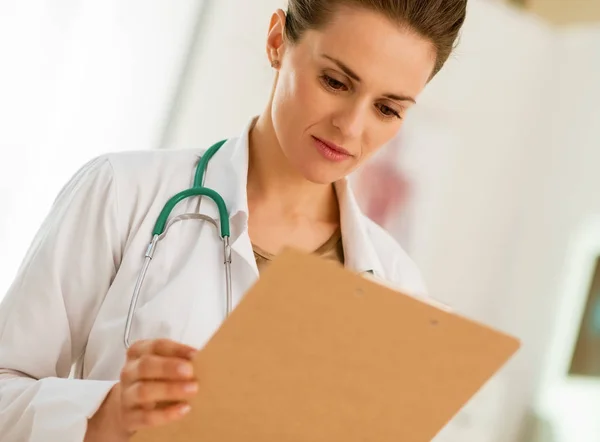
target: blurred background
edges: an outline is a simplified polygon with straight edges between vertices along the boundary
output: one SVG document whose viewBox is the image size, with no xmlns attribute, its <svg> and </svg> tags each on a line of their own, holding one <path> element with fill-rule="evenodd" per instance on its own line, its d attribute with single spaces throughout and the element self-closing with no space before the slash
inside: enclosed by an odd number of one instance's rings
<svg viewBox="0 0 600 442">
<path fill-rule="evenodd" d="M 523 349 L 491 380 L 437 438 L 437 442 L 600 442 L 600 80 L 600 0 L 470 0 L 468 18 L 456 53 L 418 101 L 398 137 L 352 179 L 363 209 L 398 238 L 422 269 L 433 297 L 469 316 L 522 338 Z M 0 176 L 0 298 L 6 291 L 34 235 L 61 187 L 84 162 L 104 152 L 141 149 L 197 148 L 239 133 L 251 116 L 262 112 L 274 77 L 263 49 L 271 12 L 286 5 L 286 0 L 0 0 Z"/>
</svg>

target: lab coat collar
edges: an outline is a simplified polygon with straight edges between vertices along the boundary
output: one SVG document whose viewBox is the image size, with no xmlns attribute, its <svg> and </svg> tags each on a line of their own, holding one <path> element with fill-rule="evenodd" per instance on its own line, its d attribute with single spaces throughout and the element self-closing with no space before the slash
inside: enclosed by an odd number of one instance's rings
<svg viewBox="0 0 600 442">
<path fill-rule="evenodd" d="M 211 160 L 206 173 L 205 186 L 213 189 L 220 193 L 227 205 L 229 211 L 231 226 L 231 238 L 232 248 L 237 251 L 249 262 L 254 262 L 254 256 L 251 247 L 246 247 L 243 243 L 250 244 L 243 239 L 248 238 L 248 221 L 247 180 L 249 157 L 249 133 L 257 119 L 253 119 L 246 126 L 240 137 L 227 140 L 220 150 Z M 368 221 L 360 209 L 351 189 L 348 178 L 344 178 L 335 183 L 335 187 L 340 208 L 341 227 L 345 262 L 347 268 L 358 273 L 368 273 L 373 274 L 377 277 L 384 278 L 383 266 L 368 233 Z M 202 212 L 216 219 L 219 215 L 213 203 L 203 205 Z"/>
<path fill-rule="evenodd" d="M 233 243 L 243 230 L 247 229 L 248 213 L 247 193 L 246 189 L 249 157 L 248 147 L 249 143 L 249 133 L 254 123 L 254 119 L 248 124 L 240 137 L 228 139 L 210 161 L 206 170 L 204 186 L 213 189 L 222 196 L 226 204 L 229 214 L 231 226 L 231 239 Z M 211 203 L 203 205 L 201 212 L 215 219 L 219 219 L 219 214 L 215 204 Z M 204 151 L 197 155 L 199 159 Z"/>
<path fill-rule="evenodd" d="M 360 273 L 369 273 L 379 278 L 384 278 L 383 266 L 376 251 L 368 231 L 368 220 L 361 210 L 350 187 L 349 181 L 346 177 L 334 183 L 340 208 L 340 216 L 343 246 L 344 250 L 345 266 L 354 271 Z"/>
</svg>

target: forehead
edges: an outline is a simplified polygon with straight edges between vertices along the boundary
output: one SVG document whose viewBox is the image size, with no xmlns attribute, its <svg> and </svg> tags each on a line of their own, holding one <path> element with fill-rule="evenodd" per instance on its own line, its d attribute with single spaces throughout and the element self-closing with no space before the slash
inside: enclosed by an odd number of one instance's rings
<svg viewBox="0 0 600 442">
<path fill-rule="evenodd" d="M 436 54 L 432 43 L 419 36 L 415 32 L 399 26 L 380 13 L 360 8 L 341 7 L 334 14 L 331 21 L 318 31 L 307 31 L 304 40 L 308 50 L 315 59 L 325 54 L 340 60 L 358 74 L 366 85 L 391 89 L 384 92 L 399 92 L 417 95 L 425 86 L 434 68 Z"/>
</svg>

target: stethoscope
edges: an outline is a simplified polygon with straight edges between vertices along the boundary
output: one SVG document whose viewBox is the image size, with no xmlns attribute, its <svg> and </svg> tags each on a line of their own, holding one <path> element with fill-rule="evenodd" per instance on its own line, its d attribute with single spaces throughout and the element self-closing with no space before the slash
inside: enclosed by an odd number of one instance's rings
<svg viewBox="0 0 600 442">
<path fill-rule="evenodd" d="M 124 334 L 124 343 L 126 348 L 130 347 L 130 338 L 131 328 L 142 286 L 152 259 L 156 251 L 158 242 L 165 237 L 168 230 L 173 223 L 187 219 L 196 219 L 208 221 L 215 226 L 220 233 L 220 237 L 223 242 L 226 289 L 226 316 L 230 315 L 232 308 L 231 259 L 230 236 L 230 227 L 228 211 L 225 202 L 219 193 L 203 186 L 208 163 L 217 151 L 222 147 L 226 140 L 222 140 L 209 148 L 201 158 L 196 168 L 193 187 L 178 193 L 169 199 L 158 216 L 152 235 L 152 239 L 146 250 L 144 263 L 137 279 L 127 316 Z M 218 208 L 220 220 L 220 227 L 214 219 L 202 214 L 187 214 L 181 215 L 169 221 L 169 216 L 176 205 L 185 199 L 197 196 L 205 196 L 214 201 Z"/>
</svg>

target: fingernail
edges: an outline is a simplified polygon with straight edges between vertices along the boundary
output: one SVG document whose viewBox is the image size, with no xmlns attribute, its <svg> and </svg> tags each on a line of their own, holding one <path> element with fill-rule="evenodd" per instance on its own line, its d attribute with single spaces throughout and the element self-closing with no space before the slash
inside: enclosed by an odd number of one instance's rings
<svg viewBox="0 0 600 442">
<path fill-rule="evenodd" d="M 188 377 L 193 375 L 193 368 L 189 365 L 185 364 L 178 366 L 178 371 L 180 375 L 186 376 Z"/>
<path fill-rule="evenodd" d="M 195 383 L 189 383 L 184 385 L 184 391 L 189 392 L 195 392 L 197 389 L 197 384 Z"/>
</svg>

